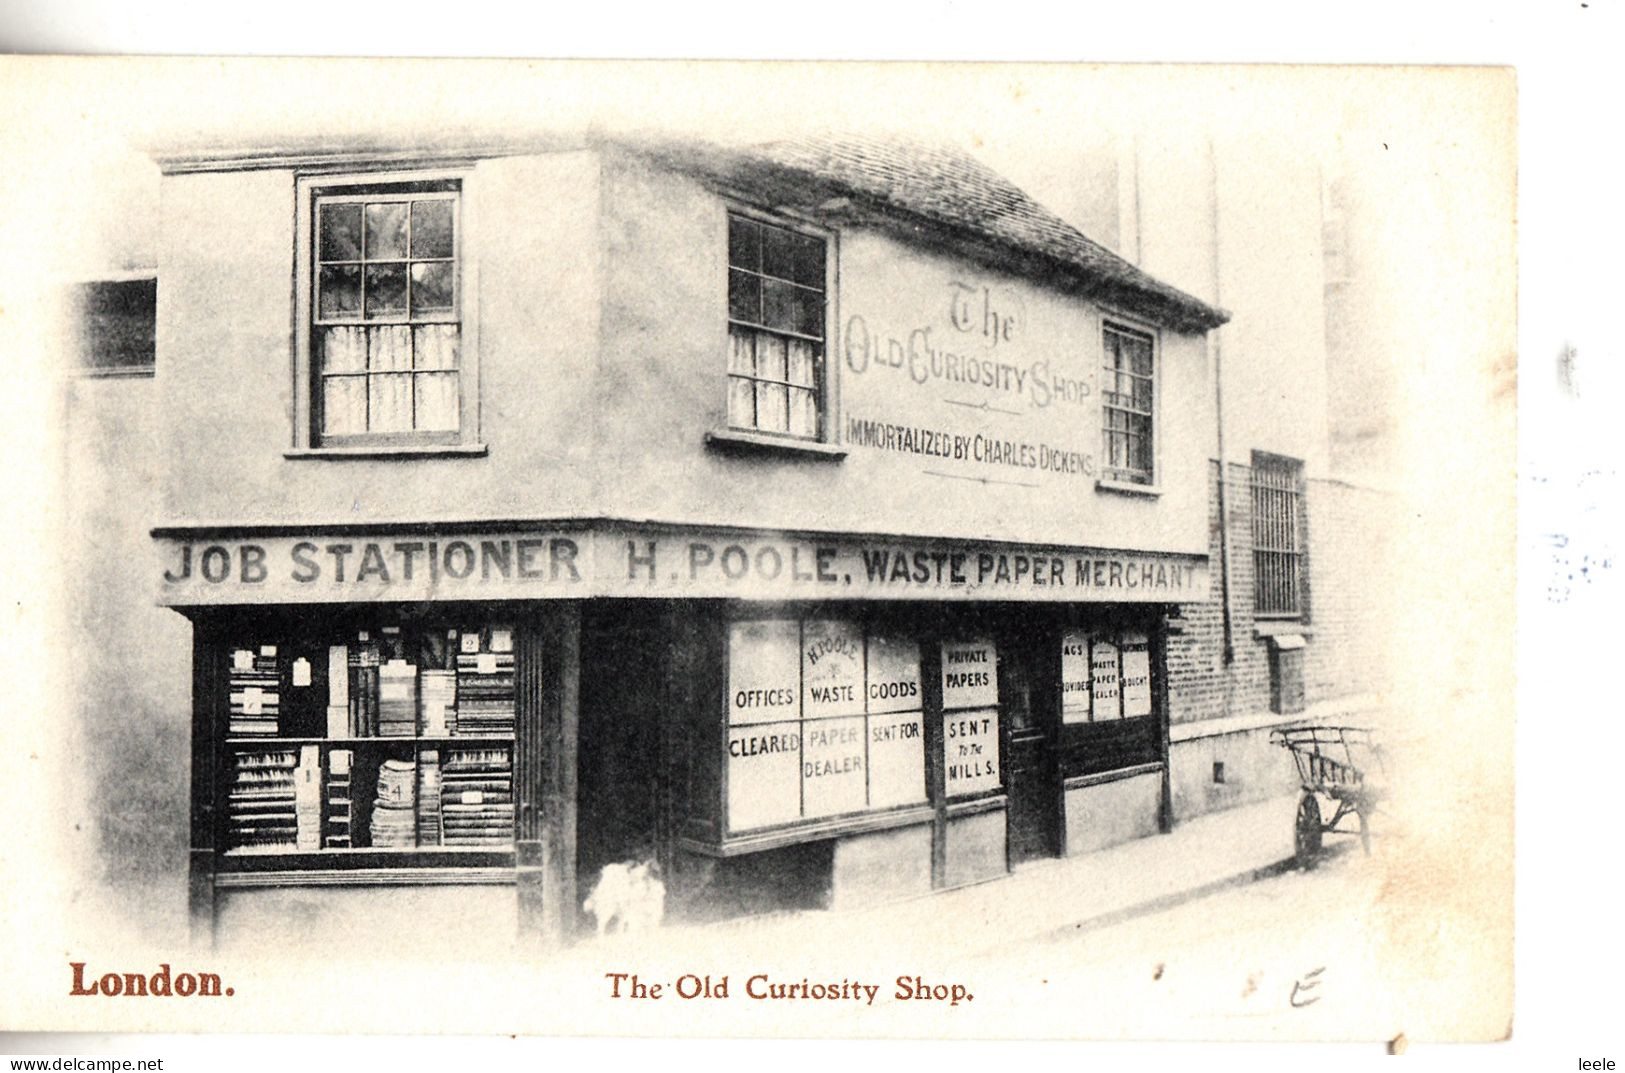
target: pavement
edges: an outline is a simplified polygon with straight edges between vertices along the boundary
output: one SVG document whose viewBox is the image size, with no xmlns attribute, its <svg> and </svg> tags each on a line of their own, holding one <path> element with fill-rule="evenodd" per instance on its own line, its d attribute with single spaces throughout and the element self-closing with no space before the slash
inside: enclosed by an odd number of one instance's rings
<svg viewBox="0 0 1625 1073">
<path fill-rule="evenodd" d="M 662 927 L 658 947 L 668 951 L 727 948 L 772 949 L 835 947 L 842 949 L 928 954 L 932 959 L 969 958 L 996 953 L 1012 944 L 1061 938 L 1158 912 L 1294 868 L 1293 829 L 1297 792 L 1185 820 L 1170 831 L 1072 857 L 1028 863 L 1007 876 L 966 887 L 869 907 L 786 912 L 704 925 Z M 578 945 L 603 951 L 636 943 L 635 936 L 611 936 Z M 1328 835 L 1327 851 L 1336 852 L 1353 839 Z"/>
</svg>

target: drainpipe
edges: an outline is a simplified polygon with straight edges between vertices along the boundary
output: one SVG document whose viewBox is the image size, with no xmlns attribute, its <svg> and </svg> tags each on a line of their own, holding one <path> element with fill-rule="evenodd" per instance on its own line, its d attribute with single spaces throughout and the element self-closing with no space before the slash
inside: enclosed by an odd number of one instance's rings
<svg viewBox="0 0 1625 1073">
<path fill-rule="evenodd" d="M 1227 491 L 1228 478 L 1224 431 L 1222 356 L 1223 358 L 1222 327 L 1213 329 L 1208 338 L 1213 357 L 1218 461 L 1218 506 L 1220 517 L 1221 611 L 1224 664 L 1229 665 L 1234 661 L 1233 625 L 1231 603 L 1231 558 L 1229 549 Z M 1210 206 L 1212 262 L 1212 289 L 1214 304 L 1222 307 L 1219 238 L 1219 205 L 1216 155 L 1211 137 L 1207 141 L 1210 169 Z"/>
</svg>

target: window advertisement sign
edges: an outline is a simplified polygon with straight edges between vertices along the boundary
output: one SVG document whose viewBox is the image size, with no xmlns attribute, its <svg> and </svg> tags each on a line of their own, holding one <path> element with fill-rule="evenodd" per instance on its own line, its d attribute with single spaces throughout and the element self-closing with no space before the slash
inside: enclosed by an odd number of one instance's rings
<svg viewBox="0 0 1625 1073">
<path fill-rule="evenodd" d="M 791 822 L 801 817 L 801 726 L 797 721 L 766 724 L 756 723 L 728 729 L 728 822 L 730 830 L 739 831 Z"/>
<path fill-rule="evenodd" d="M 998 702 L 996 661 L 996 650 L 992 641 L 983 639 L 964 641 L 947 641 L 942 644 L 942 677 L 943 707 L 947 709 L 996 706 Z"/>
<path fill-rule="evenodd" d="M 803 625 L 801 647 L 802 715 L 809 720 L 822 717 L 860 715 L 864 710 L 864 641 L 862 627 L 856 623 L 834 620 L 808 620 Z"/>
<path fill-rule="evenodd" d="M 800 626 L 796 620 L 735 621 L 730 627 L 728 684 L 730 726 L 799 718 L 801 657 L 799 652 Z"/>
<path fill-rule="evenodd" d="M 946 793 L 950 797 L 968 795 L 997 789 L 1000 784 L 999 761 L 999 722 L 997 709 L 970 710 L 944 713 L 944 752 Z"/>
<path fill-rule="evenodd" d="M 868 637 L 866 692 L 868 710 L 869 760 L 869 807 L 882 808 L 925 802 L 926 796 L 924 773 L 924 746 L 919 645 L 912 640 L 881 634 Z"/>
<path fill-rule="evenodd" d="M 926 798 L 924 774 L 924 746 L 922 714 L 917 712 L 870 715 L 868 720 L 870 769 L 869 802 L 871 808 L 883 808 L 924 802 Z"/>
<path fill-rule="evenodd" d="M 1091 702 L 1091 690 L 1089 634 L 1083 629 L 1064 630 L 1061 636 L 1062 720 L 1064 724 L 1086 723 L 1090 720 Z"/>
<path fill-rule="evenodd" d="M 1122 634 L 1121 663 L 1121 690 L 1123 714 L 1125 718 L 1152 715 L 1152 703 L 1150 669 L 1149 638 L 1143 632 L 1126 631 Z"/>
<path fill-rule="evenodd" d="M 804 817 L 813 818 L 863 810 L 867 801 L 866 741 L 863 716 L 852 718 L 810 720 L 803 724 L 801 769 Z"/>
<path fill-rule="evenodd" d="M 869 637 L 867 645 L 867 710 L 871 713 L 918 711 L 922 705 L 919 645 L 912 640 L 880 634 Z"/>
<path fill-rule="evenodd" d="M 1093 719 L 1097 721 L 1121 718 L 1119 659 L 1118 647 L 1109 636 L 1098 636 L 1093 639 L 1091 650 L 1092 699 Z"/>
</svg>

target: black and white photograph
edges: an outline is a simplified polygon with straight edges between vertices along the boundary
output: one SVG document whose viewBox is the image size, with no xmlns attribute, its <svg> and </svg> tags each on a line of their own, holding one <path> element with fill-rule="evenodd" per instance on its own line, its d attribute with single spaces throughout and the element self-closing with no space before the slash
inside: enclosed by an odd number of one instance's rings
<svg viewBox="0 0 1625 1073">
<path fill-rule="evenodd" d="M 0 64 L 8 130 L 6 315 L 39 441 L 7 465 L 47 506 L 7 523 L 46 550 L 11 623 L 3 755 L 9 808 L 0 1030 L 46 1032 L 1361 1043 L 1371 1057 L 1429 1044 L 1505 1042 L 1514 1032 L 1514 742 L 1519 474 L 1519 79 L 1510 67 L 7 56 Z M 1541 587 L 1602 581 L 1611 553 L 1565 530 L 1538 539 L 1575 557 Z M 1594 852 L 1618 842 L 1597 814 L 1571 829 Z"/>
</svg>

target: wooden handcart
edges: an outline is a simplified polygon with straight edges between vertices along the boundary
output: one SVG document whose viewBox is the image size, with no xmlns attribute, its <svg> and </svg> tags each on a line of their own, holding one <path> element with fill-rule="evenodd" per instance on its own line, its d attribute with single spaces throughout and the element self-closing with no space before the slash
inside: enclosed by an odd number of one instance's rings
<svg viewBox="0 0 1625 1073">
<path fill-rule="evenodd" d="M 1386 776 L 1381 747 L 1374 740 L 1369 727 L 1311 725 L 1277 729 L 1271 732 L 1271 740 L 1287 749 L 1293 757 L 1303 793 L 1298 805 L 1294 831 L 1295 857 L 1300 868 L 1313 868 L 1321 853 L 1324 833 L 1356 833 L 1339 826 L 1348 816 L 1355 816 L 1363 850 L 1370 855 L 1371 817 L 1377 810 Z M 1323 823 L 1320 800 L 1323 796 L 1336 806 L 1330 822 Z"/>
</svg>

